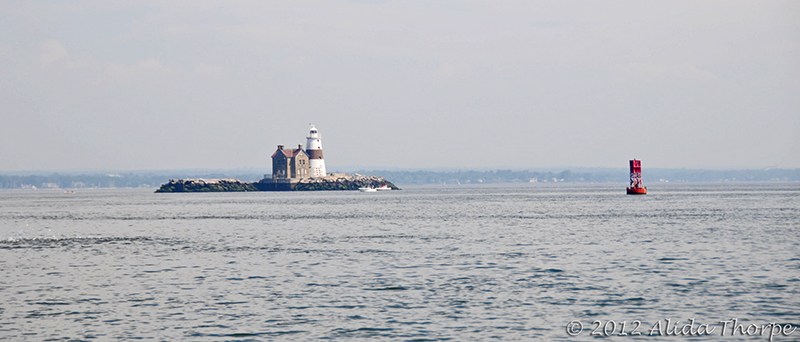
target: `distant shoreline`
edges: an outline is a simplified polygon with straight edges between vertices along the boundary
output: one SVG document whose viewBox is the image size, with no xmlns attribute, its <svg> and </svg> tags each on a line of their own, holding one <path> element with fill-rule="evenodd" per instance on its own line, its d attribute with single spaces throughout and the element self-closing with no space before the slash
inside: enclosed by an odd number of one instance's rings
<svg viewBox="0 0 800 342">
<path fill-rule="evenodd" d="M 157 188 L 171 179 L 193 179 L 197 178 L 214 179 L 234 178 L 246 182 L 256 182 L 263 179 L 263 173 L 238 173 L 234 169 L 230 173 L 212 172 L 178 171 L 150 172 L 63 174 L 58 173 L 26 175 L 7 175 L 0 172 L 0 189 L 70 189 L 93 188 Z M 545 183 L 627 183 L 629 175 L 626 169 L 574 172 L 567 170 L 559 172 L 517 171 L 511 170 L 475 171 L 468 170 L 443 172 L 429 171 L 387 171 L 383 170 L 357 171 L 357 173 L 374 175 L 388 179 L 399 186 L 416 185 L 459 184 Z M 643 180 L 646 185 L 653 185 L 661 183 L 736 182 L 793 182 L 800 181 L 800 169 L 738 170 L 647 169 L 643 169 Z"/>
<path fill-rule="evenodd" d="M 597 188 L 620 188 L 623 195 L 628 182 L 564 182 L 562 183 L 494 183 L 472 184 L 443 183 L 439 184 L 434 183 L 426 184 L 399 184 L 398 187 L 404 190 L 435 188 L 447 189 L 468 188 L 485 188 L 530 189 L 562 189 L 573 188 L 577 189 L 584 188 L 588 189 Z M 779 187 L 784 186 L 800 188 L 800 181 L 731 181 L 727 182 L 659 182 L 651 184 L 646 184 L 649 190 L 657 192 L 661 190 L 691 186 L 699 187 L 728 186 L 733 187 L 740 186 L 744 187 L 751 186 Z M 160 187 L 108 187 L 64 188 L 38 188 L 34 189 L 14 188 L 0 188 L 0 192 L 9 193 L 47 192 L 52 193 L 76 193 L 96 191 L 110 191 L 117 190 L 154 192 Z M 265 192 L 263 191 L 255 190 L 251 192 Z"/>
</svg>

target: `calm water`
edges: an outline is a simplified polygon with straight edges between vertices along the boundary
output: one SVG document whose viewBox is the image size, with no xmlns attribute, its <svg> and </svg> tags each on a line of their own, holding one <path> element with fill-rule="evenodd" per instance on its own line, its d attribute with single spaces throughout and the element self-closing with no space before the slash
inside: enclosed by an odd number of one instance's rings
<svg viewBox="0 0 800 342">
<path fill-rule="evenodd" d="M 138 339 L 215 341 L 222 340 L 400 340 L 592 340 L 593 320 L 623 322 L 642 321 L 639 331 L 647 336 L 654 323 L 665 320 L 714 324 L 734 318 L 747 324 L 800 324 L 800 183 L 651 186 L 648 196 L 625 196 L 623 185 L 423 187 L 380 193 L 338 192 L 276 193 L 156 194 L 149 190 L 86 190 L 67 195 L 59 191 L 2 191 L 0 199 L 0 340 L 119 340 Z M 767 340 L 766 336 L 719 337 L 720 326 L 712 335 L 689 340 Z M 568 336 L 565 326 L 574 319 L 585 325 L 579 337 Z M 642 336 L 637 339 L 677 341 L 688 338 Z M 800 340 L 800 330 L 791 335 L 775 337 L 776 341 Z M 638 338 L 612 337 L 614 341 Z"/>
</svg>

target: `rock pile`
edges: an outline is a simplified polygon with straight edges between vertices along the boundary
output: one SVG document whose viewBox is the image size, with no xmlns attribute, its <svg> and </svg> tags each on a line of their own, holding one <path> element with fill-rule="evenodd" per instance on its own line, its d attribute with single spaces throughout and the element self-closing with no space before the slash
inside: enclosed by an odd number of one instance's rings
<svg viewBox="0 0 800 342">
<path fill-rule="evenodd" d="M 375 176 L 366 176 L 357 174 L 353 175 L 345 174 L 333 174 L 325 177 L 319 178 L 302 179 L 294 186 L 293 190 L 357 190 L 363 187 L 368 187 L 377 188 L 385 185 L 394 190 L 399 190 L 399 188 L 384 178 Z"/>
<path fill-rule="evenodd" d="M 362 187 L 375 188 L 386 186 L 394 190 L 400 190 L 397 186 L 382 177 L 372 176 L 341 174 L 331 174 L 325 177 L 302 179 L 295 182 L 276 182 L 271 179 L 264 179 L 258 182 L 250 183 L 244 182 L 234 179 L 170 179 L 168 183 L 162 185 L 156 192 L 160 193 L 167 192 L 225 192 L 248 191 L 287 191 L 291 190 L 302 191 L 327 190 L 357 190 Z"/>
<path fill-rule="evenodd" d="M 244 182 L 234 179 L 170 179 L 168 183 L 162 185 L 156 192 L 226 192 L 249 191 L 258 191 L 255 185 L 251 183 Z"/>
</svg>

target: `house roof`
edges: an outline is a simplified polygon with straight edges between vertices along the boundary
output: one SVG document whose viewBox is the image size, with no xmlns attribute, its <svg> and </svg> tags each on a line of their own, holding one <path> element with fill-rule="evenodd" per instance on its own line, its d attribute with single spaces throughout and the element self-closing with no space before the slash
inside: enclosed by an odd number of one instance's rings
<svg viewBox="0 0 800 342">
<path fill-rule="evenodd" d="M 271 157 L 271 158 L 275 158 L 278 154 L 279 153 L 283 153 L 284 157 L 291 158 L 295 157 L 301 153 L 305 154 L 305 153 L 302 149 L 298 148 L 299 149 L 289 149 L 291 150 L 283 149 L 279 149 L 275 151 L 275 152 Z"/>
</svg>

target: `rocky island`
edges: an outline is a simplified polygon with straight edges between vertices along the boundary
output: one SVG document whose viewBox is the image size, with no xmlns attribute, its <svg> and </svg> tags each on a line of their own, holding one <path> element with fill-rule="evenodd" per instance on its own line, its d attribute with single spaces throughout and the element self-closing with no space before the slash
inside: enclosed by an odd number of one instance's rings
<svg viewBox="0 0 800 342">
<path fill-rule="evenodd" d="M 332 190 L 357 190 L 361 188 L 378 188 L 385 185 L 393 190 L 400 190 L 394 184 L 382 177 L 361 175 L 357 174 L 352 175 L 340 173 L 341 174 L 330 174 L 323 177 L 311 178 L 306 178 L 295 180 L 266 178 L 254 183 L 243 182 L 235 179 L 171 179 L 154 192 L 160 193 L 173 192 L 233 192 L 256 191 L 309 191 Z"/>
<path fill-rule="evenodd" d="M 264 191 L 304 191 L 327 190 L 358 190 L 362 188 L 388 188 L 394 190 L 400 189 L 383 177 L 367 176 L 357 174 L 351 175 L 343 173 L 327 173 L 322 151 L 321 136 L 316 127 L 311 125 L 307 139 L 306 149 L 300 143 L 296 148 L 286 149 L 284 145 L 277 145 L 277 149 L 272 155 L 273 172 L 269 179 L 267 174 L 258 182 L 248 183 L 233 179 L 172 179 L 167 183 L 162 185 L 156 192 L 219 192 Z"/>
</svg>

